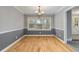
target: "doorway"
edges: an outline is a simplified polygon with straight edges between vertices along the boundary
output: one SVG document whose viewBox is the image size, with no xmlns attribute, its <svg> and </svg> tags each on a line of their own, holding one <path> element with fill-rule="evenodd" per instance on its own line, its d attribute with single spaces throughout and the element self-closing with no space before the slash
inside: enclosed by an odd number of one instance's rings
<svg viewBox="0 0 79 59">
<path fill-rule="evenodd" d="M 67 11 L 67 40 L 68 38 L 67 43 L 73 47 L 76 51 L 79 51 L 79 6 L 72 8 L 71 10 Z"/>
<path fill-rule="evenodd" d="M 72 40 L 75 41 L 79 41 L 79 7 L 76 7 L 72 9 Z"/>
</svg>

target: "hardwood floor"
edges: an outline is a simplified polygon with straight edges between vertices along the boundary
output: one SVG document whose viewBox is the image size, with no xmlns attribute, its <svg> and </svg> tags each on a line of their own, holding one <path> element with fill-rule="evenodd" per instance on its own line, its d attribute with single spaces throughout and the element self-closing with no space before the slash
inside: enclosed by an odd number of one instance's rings
<svg viewBox="0 0 79 59">
<path fill-rule="evenodd" d="M 60 40 L 53 36 L 27 36 L 22 39 L 17 43 L 8 49 L 7 50 L 6 52 L 71 52 L 74 50 L 68 46 L 68 45 L 64 43 Z"/>
</svg>

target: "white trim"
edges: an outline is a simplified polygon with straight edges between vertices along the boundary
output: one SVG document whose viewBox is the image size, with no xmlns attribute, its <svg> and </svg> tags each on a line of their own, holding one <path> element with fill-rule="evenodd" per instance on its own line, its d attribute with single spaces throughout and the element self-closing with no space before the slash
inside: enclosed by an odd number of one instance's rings
<svg viewBox="0 0 79 59">
<path fill-rule="evenodd" d="M 24 12 L 19 8 L 17 7 L 19 6 L 14 6 L 14 8 L 18 10 L 20 12 L 24 14 Z"/>
<path fill-rule="evenodd" d="M 70 39 L 67 39 L 67 41 L 72 41 L 72 38 L 68 38 Z"/>
<path fill-rule="evenodd" d="M 63 30 L 65 29 L 57 28 L 53 28 L 56 29 Z"/>
<path fill-rule="evenodd" d="M 1 34 L 14 31 L 23 29 L 22 27 L 21 29 L 17 29 L 11 30 L 0 32 L 0 34 Z"/>
<path fill-rule="evenodd" d="M 23 35 L 26 36 L 55 36 L 53 34 L 51 35 Z"/>
<path fill-rule="evenodd" d="M 28 29 L 28 31 L 51 31 L 51 29 Z"/>
<path fill-rule="evenodd" d="M 55 14 L 59 13 L 61 11 L 65 8 L 67 8 L 65 6 L 63 7 L 61 7 Z"/>
<path fill-rule="evenodd" d="M 0 51 L 3 52 L 4 52 L 11 47 L 18 42 L 23 38 L 25 37 L 23 36 L 17 40 L 8 46 L 2 50 Z"/>
<path fill-rule="evenodd" d="M 55 14 L 56 14 L 62 11 L 63 9 L 65 12 L 73 8 L 76 6 L 70 6 L 70 7 L 66 6 L 60 8 Z M 65 8 L 66 8 L 66 9 Z M 65 10 L 64 10 L 65 9 Z"/>
<path fill-rule="evenodd" d="M 67 11 L 72 9 L 73 8 L 77 6 L 70 6 L 72 7 L 69 7 L 63 11 L 66 12 L 67 12 Z"/>
<path fill-rule="evenodd" d="M 55 35 L 53 36 L 55 37 L 59 40 L 64 43 L 67 43 Z"/>
</svg>

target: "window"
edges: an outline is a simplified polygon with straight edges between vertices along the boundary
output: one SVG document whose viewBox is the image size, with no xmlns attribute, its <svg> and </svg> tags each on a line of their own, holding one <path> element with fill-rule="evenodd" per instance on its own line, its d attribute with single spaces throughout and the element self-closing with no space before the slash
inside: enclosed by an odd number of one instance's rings
<svg viewBox="0 0 79 59">
<path fill-rule="evenodd" d="M 28 17 L 28 30 L 51 30 L 51 17 Z"/>
</svg>

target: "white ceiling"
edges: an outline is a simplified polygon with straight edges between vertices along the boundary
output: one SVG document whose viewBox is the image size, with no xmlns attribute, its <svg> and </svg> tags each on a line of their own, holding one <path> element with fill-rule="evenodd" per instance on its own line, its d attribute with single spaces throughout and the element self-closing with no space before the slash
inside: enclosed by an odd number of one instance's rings
<svg viewBox="0 0 79 59">
<path fill-rule="evenodd" d="M 64 8 L 64 6 L 41 6 L 41 9 L 43 9 L 45 13 L 43 14 L 48 15 L 52 15 L 59 11 L 60 10 Z M 15 8 L 19 10 L 21 12 L 27 15 L 35 15 L 35 11 L 37 6 L 16 6 Z"/>
</svg>

